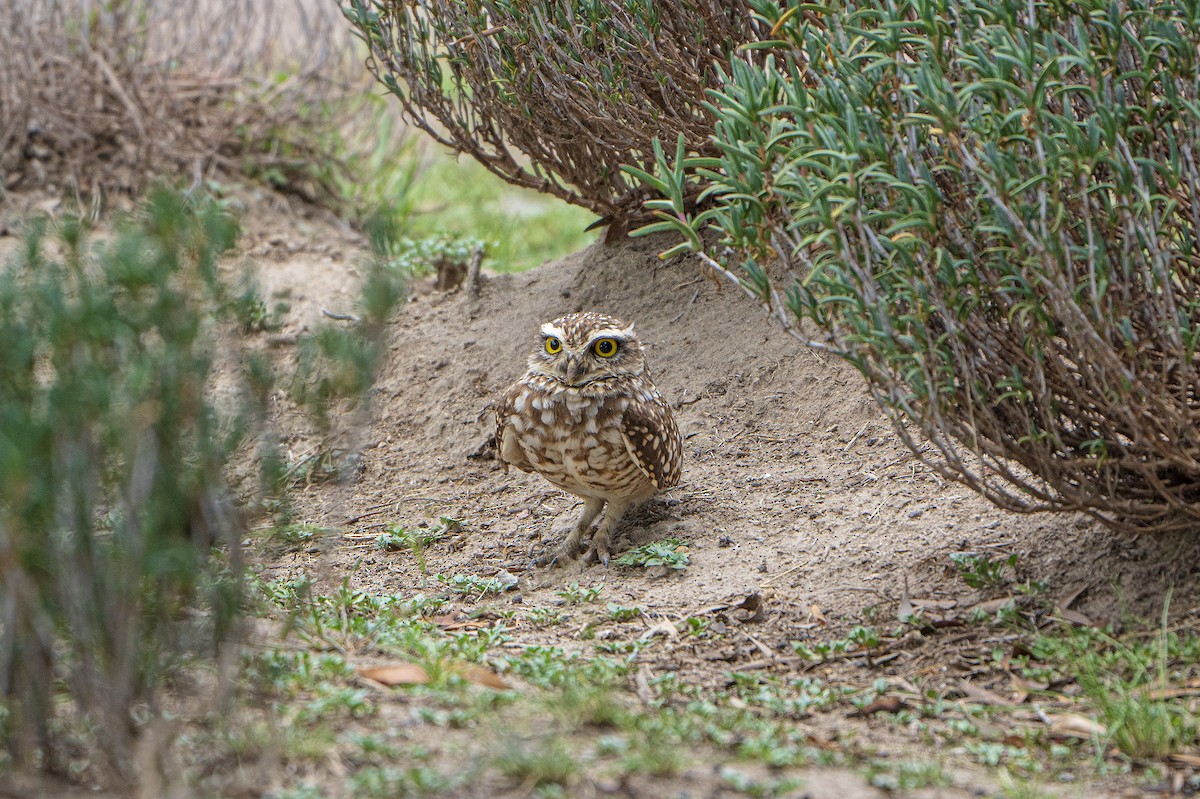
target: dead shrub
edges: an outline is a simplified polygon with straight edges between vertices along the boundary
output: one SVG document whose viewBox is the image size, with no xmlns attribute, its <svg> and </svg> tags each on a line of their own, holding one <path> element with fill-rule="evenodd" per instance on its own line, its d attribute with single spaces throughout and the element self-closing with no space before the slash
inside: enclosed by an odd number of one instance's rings
<svg viewBox="0 0 1200 799">
<path fill-rule="evenodd" d="M 331 108 L 344 96 L 354 42 L 335 7 L 317 0 L 204 0 L 195 4 L 155 0 L 0 0 L 0 180 L 6 189 L 69 189 L 85 197 L 97 190 L 137 192 L 151 175 L 185 177 L 196 182 L 216 174 L 248 172 L 280 182 L 329 156 L 330 133 L 340 122 Z"/>
</svg>

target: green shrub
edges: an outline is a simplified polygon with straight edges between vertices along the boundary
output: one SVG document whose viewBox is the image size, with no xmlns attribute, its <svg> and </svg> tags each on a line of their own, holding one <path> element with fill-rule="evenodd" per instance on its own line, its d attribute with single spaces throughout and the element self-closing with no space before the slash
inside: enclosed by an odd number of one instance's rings
<svg viewBox="0 0 1200 799">
<path fill-rule="evenodd" d="M 65 772 L 70 748 L 84 743 L 86 764 L 130 776 L 131 747 L 136 735 L 159 714 L 159 689 L 185 657 L 213 657 L 216 645 L 229 637 L 240 607 L 240 521 L 224 478 L 225 463 L 247 434 L 247 408 L 216 409 L 203 392 L 212 374 L 213 320 L 225 319 L 235 329 L 234 304 L 217 276 L 217 260 L 235 244 L 237 223 L 212 202 L 189 203 L 163 190 L 106 242 L 93 247 L 79 218 L 31 221 L 21 253 L 0 275 L 0 600 L 0 705 L 9 717 L 0 734 L 7 749 L 21 760 Z"/>
<path fill-rule="evenodd" d="M 942 472 L 1013 510 L 1082 510 L 1124 530 L 1194 529 L 1200 516 L 1200 381 L 1195 358 L 1200 332 L 1200 197 L 1200 13 L 1184 2 L 886 2 L 832 3 L 778 16 L 771 60 L 761 68 L 734 60 L 723 87 L 714 93 L 716 159 L 659 157 L 655 175 L 638 174 L 665 197 L 652 203 L 661 220 L 646 231 L 674 229 L 714 267 L 737 280 L 796 336 L 808 338 L 806 319 L 820 327 L 814 345 L 832 350 L 857 367 L 907 443 Z M 705 183 L 707 207 L 696 213 L 681 198 Z"/>
<path fill-rule="evenodd" d="M 416 4 L 399 0 L 346 0 L 343 10 L 371 51 L 368 67 L 400 102 L 411 121 L 442 144 L 470 155 L 509 183 L 550 193 L 608 218 L 637 208 L 645 194 L 618 167 L 649 161 L 655 136 L 683 136 L 692 150 L 707 151 L 712 121 L 703 96 L 715 78 L 714 63 L 727 64 L 738 46 L 768 29 L 746 1 L 688 0 L 676 4 L 630 0 L 614 3 L 574 0 L 567 2 L 492 0 L 466 3 L 450 0 Z"/>
</svg>

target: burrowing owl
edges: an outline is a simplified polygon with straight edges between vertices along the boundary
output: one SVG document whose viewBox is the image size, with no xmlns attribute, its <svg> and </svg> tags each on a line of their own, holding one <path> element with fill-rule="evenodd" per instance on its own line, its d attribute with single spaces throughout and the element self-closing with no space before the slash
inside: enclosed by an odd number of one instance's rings
<svg viewBox="0 0 1200 799">
<path fill-rule="evenodd" d="M 505 393 L 496 413 L 496 440 L 501 463 L 543 475 L 549 482 L 585 500 L 580 518 L 557 552 L 542 562 L 575 556 L 583 536 L 607 502 L 607 511 L 583 557 L 584 563 L 594 558 L 608 565 L 611 534 L 627 508 L 679 482 L 683 444 L 670 408 L 653 385 L 645 360 L 643 347 L 631 325 L 601 314 L 588 312 L 564 316 L 541 326 L 539 343 L 528 359 L 528 372 Z"/>
</svg>

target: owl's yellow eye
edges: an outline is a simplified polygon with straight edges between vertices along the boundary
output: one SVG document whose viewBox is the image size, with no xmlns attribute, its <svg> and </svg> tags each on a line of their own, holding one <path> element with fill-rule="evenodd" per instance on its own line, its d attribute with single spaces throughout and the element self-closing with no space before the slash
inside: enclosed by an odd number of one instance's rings
<svg viewBox="0 0 1200 799">
<path fill-rule="evenodd" d="M 560 340 L 554 337 L 548 337 L 545 341 L 545 349 L 548 354 L 558 354 L 562 349 L 562 344 Z"/>
<path fill-rule="evenodd" d="M 618 345 L 616 340 L 609 338 L 604 338 L 596 341 L 593 348 L 596 354 L 601 357 L 606 358 L 614 356 L 618 350 Z"/>
</svg>

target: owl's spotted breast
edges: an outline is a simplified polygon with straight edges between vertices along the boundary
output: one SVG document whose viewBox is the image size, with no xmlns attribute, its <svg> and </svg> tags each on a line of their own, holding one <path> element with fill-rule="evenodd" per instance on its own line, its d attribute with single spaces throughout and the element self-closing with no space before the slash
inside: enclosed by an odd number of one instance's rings
<svg viewBox="0 0 1200 799">
<path fill-rule="evenodd" d="M 554 385 L 552 381 L 538 377 L 513 386 L 496 421 L 501 460 L 524 471 L 540 473 L 554 485 L 581 496 L 644 496 L 678 482 L 678 468 L 671 472 L 661 451 L 675 425 L 657 392 L 645 392 L 645 397 L 655 397 L 665 407 L 648 416 L 630 401 L 625 392 L 573 391 Z M 658 429 L 665 415 L 671 430 Z"/>
</svg>

